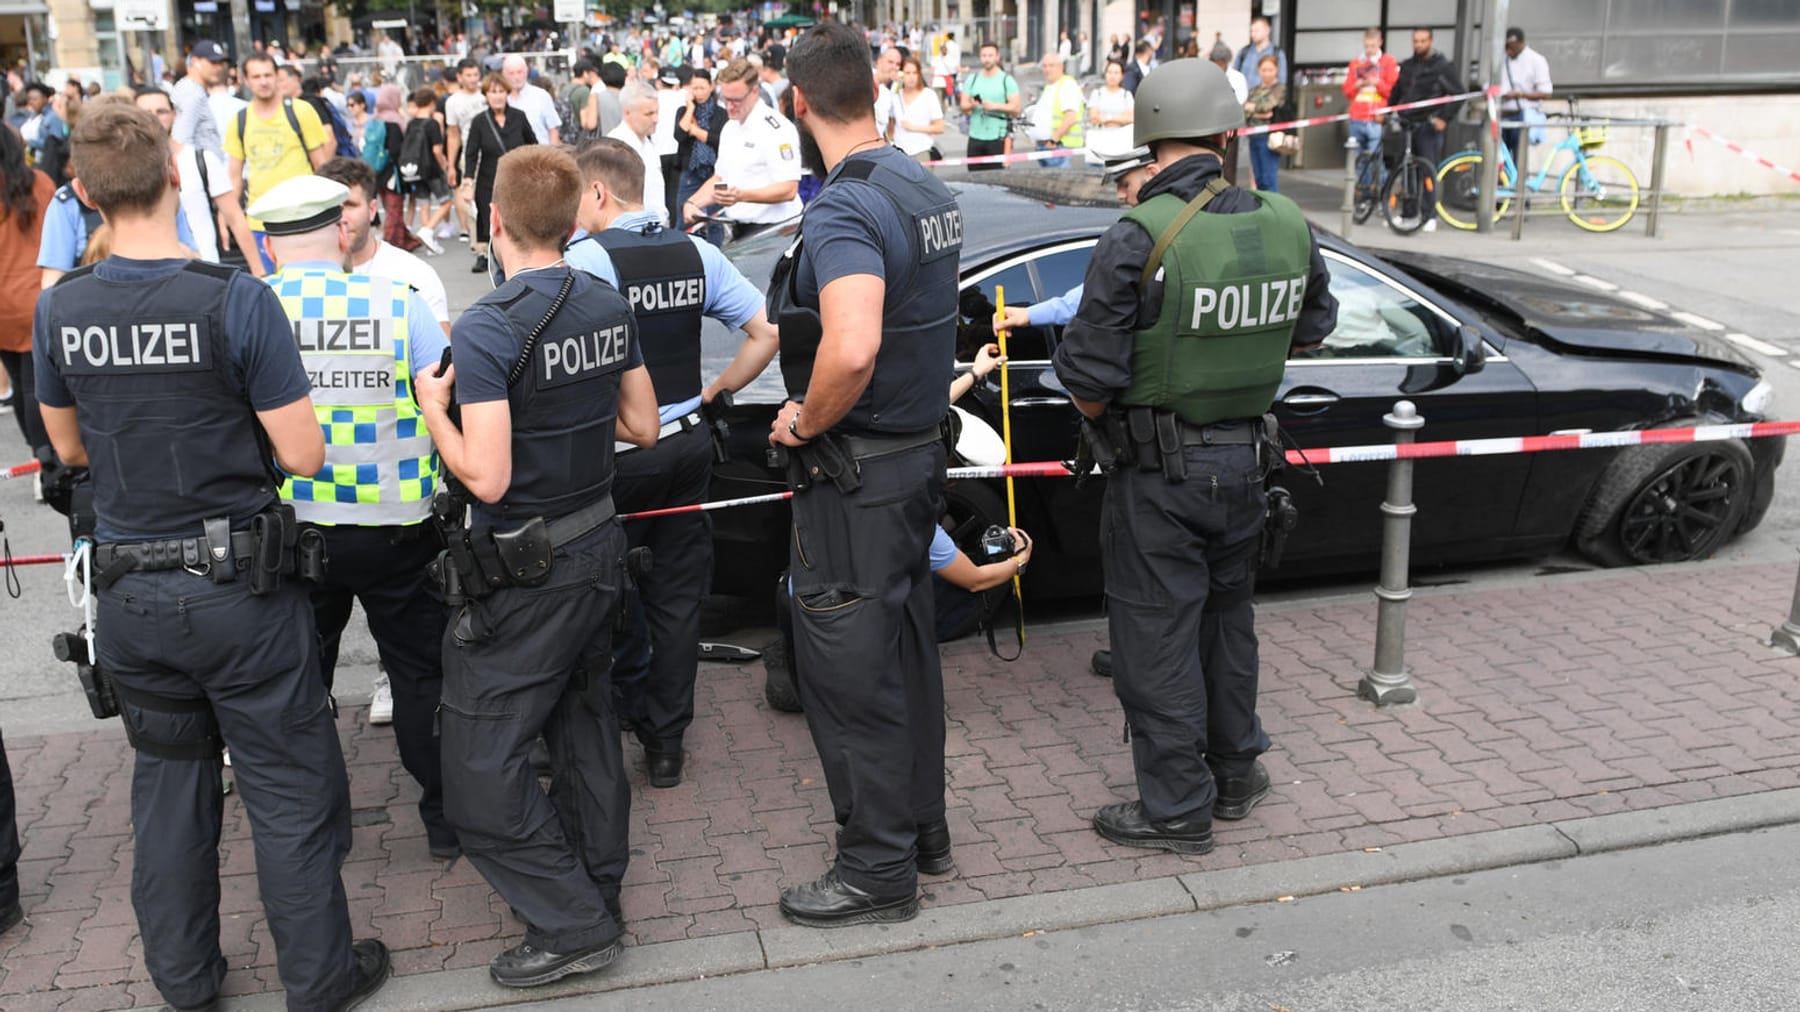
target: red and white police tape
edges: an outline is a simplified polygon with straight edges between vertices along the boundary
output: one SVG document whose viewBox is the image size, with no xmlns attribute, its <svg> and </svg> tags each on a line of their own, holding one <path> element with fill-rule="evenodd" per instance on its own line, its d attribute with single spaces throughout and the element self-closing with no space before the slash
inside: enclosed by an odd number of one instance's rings
<svg viewBox="0 0 1800 1012">
<path fill-rule="evenodd" d="M 34 461 L 25 463 L 0 470 L 0 480 L 15 478 L 37 473 L 41 470 L 41 463 Z"/>
<path fill-rule="evenodd" d="M 927 167 L 967 165 L 996 165 L 1035 160 L 1075 157 L 1084 157 L 1084 151 L 1080 149 L 1045 149 L 994 155 L 947 158 L 922 162 Z"/>
<path fill-rule="evenodd" d="M 1692 134 L 1696 134 L 1721 145 L 1731 151 L 1756 163 L 1796 181 L 1800 181 L 1800 172 L 1778 164 L 1700 126 L 1690 124 L 1686 126 L 1691 135 L 1684 141 L 1691 157 L 1693 153 Z"/>
<path fill-rule="evenodd" d="M 1546 452 L 1584 449 L 1696 443 L 1800 434 L 1800 421 L 1763 422 L 1610 432 L 1421 442 L 1406 444 L 1387 443 L 1286 451 L 1286 461 L 1293 465 L 1310 465 L 1377 462 L 1399 460 Z M 1002 465 L 947 468 L 947 479 L 1071 477 L 1069 467 L 1062 461 L 1041 461 Z M 774 493 L 622 514 L 621 520 L 642 519 L 779 502 L 792 498 L 792 491 Z M 63 563 L 68 555 L 14 556 L 12 566 Z"/>
<path fill-rule="evenodd" d="M 1372 112 L 1376 115 L 1459 102 L 1485 95 L 1496 96 L 1501 92 L 1497 86 L 1492 88 L 1413 102 L 1381 107 Z M 1341 113 L 1268 124 L 1236 130 L 1237 137 L 1292 129 L 1351 119 L 1349 113 Z"/>
</svg>

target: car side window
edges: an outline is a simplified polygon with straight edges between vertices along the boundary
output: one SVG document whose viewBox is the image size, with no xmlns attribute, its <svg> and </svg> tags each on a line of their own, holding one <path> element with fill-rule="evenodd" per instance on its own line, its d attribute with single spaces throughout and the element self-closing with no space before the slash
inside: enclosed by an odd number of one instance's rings
<svg viewBox="0 0 1800 1012">
<path fill-rule="evenodd" d="M 1040 288 L 1045 299 L 1058 297 L 1084 283 L 1085 275 L 1092 251 L 1091 245 L 1073 249 L 1062 249 L 1043 256 L 1034 261 Z"/>
<path fill-rule="evenodd" d="M 1439 333 L 1442 324 L 1433 310 L 1358 265 L 1327 257 L 1331 290 L 1338 303 L 1337 326 L 1320 347 L 1304 356 L 1310 358 L 1434 358 L 1443 354 Z"/>
<path fill-rule="evenodd" d="M 957 359 L 962 362 L 971 362 L 980 346 L 996 341 L 991 323 L 996 310 L 996 288 L 1004 287 L 1008 306 L 1027 305 L 1037 299 L 1026 264 L 1019 262 L 962 289 L 959 300 Z M 1025 327 L 1012 330 L 1008 335 L 1008 349 L 1011 360 L 1022 361 L 1046 359 L 1049 355 L 1048 333 L 1043 328 Z"/>
</svg>

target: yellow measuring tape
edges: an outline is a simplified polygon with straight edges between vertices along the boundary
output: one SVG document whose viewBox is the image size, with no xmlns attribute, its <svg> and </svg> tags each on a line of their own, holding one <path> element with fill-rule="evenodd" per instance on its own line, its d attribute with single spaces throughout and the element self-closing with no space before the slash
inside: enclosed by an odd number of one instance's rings
<svg viewBox="0 0 1800 1012">
<path fill-rule="evenodd" d="M 1002 435 L 1005 454 L 1004 460 L 1007 465 L 1014 463 L 1011 436 L 1008 337 L 1007 329 L 1002 328 L 995 331 L 1001 357 L 1000 361 L 1002 409 Z M 1005 479 L 1008 521 L 1009 528 L 1017 528 L 1015 488 L 1013 478 L 1009 473 Z M 1019 631 L 1022 646 L 1024 637 L 1021 580 L 1016 571 L 1012 581 L 1020 618 Z M 1006 304 L 1003 286 L 997 285 L 995 291 L 998 317 L 1004 318 Z"/>
</svg>

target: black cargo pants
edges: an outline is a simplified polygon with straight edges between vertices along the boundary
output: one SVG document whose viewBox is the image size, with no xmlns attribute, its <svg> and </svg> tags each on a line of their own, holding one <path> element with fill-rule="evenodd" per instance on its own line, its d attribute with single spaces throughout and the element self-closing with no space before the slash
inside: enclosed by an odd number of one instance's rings
<svg viewBox="0 0 1800 1012">
<path fill-rule="evenodd" d="M 388 674 L 394 705 L 393 728 L 402 764 L 421 787 L 419 810 L 431 847 L 448 847 L 457 842 L 444 817 L 440 750 L 434 727 L 442 682 L 441 650 L 449 612 L 427 587 L 425 571 L 438 552 L 439 540 L 426 524 L 401 526 L 312 525 L 325 536 L 329 560 L 327 579 L 312 589 L 311 599 L 321 646 L 321 669 L 328 691 L 332 685 L 341 637 L 356 601 L 361 601 L 382 664 Z"/>
<path fill-rule="evenodd" d="M 556 551 L 550 575 L 541 586 L 504 588 L 457 610 L 444 636 L 441 732 L 446 815 L 470 861 L 527 923 L 525 942 L 546 952 L 567 953 L 606 943 L 621 933 L 605 904 L 618 896 L 628 860 L 627 831 L 630 798 L 608 676 L 624 534 L 615 520 Z M 528 756 L 540 734 L 551 752 L 552 782 L 546 797 Z"/>
<path fill-rule="evenodd" d="M 219 732 L 232 753 L 235 782 L 252 827 L 259 885 L 289 1010 L 335 1008 L 352 985 L 351 929 L 340 868 L 351 844 L 347 774 L 318 665 L 317 642 L 305 587 L 293 581 L 262 597 L 251 596 L 245 579 L 223 585 L 180 571 L 128 574 L 100 595 L 96 622 L 101 665 L 121 687 L 146 695 L 210 702 L 211 713 L 170 713 L 121 702 L 122 717 L 137 733 L 164 742 L 202 742 Z M 178 1007 L 201 1005 L 216 995 L 227 969 L 219 948 L 219 845 L 223 804 L 220 759 L 168 759 L 138 752 L 131 792 L 136 847 L 131 889 L 149 972 L 165 1000 Z"/>
<path fill-rule="evenodd" d="M 20 887 L 17 867 L 21 854 L 21 846 L 17 830 L 15 793 L 12 773 L 5 752 L 3 736 L 0 736 L 0 911 L 4 911 L 20 900 Z"/>
<path fill-rule="evenodd" d="M 930 533 L 938 518 L 945 460 L 941 442 L 861 461 L 861 487 L 849 495 L 822 481 L 793 498 L 793 536 L 790 556 L 797 686 L 839 824 L 837 867 L 843 882 L 883 897 L 910 895 L 916 888 L 915 848 L 917 826 L 944 818 L 944 705 L 928 558 Z"/>
<path fill-rule="evenodd" d="M 1207 817 L 1216 796 L 1215 778 L 1243 775 L 1269 744 L 1256 713 L 1258 654 L 1252 597 L 1266 497 L 1254 446 L 1186 447 L 1187 478 L 1174 484 L 1159 472 L 1123 468 L 1108 479 L 1102 511 L 1102 550 L 1115 685 L 1129 728 L 1140 797 L 1151 820 Z"/>
<path fill-rule="evenodd" d="M 637 613 L 615 650 L 615 683 L 622 705 L 622 715 L 634 722 L 647 746 L 662 752 L 681 750 L 685 731 L 693 720 L 699 646 L 700 607 L 710 588 L 713 557 L 710 519 L 702 512 L 628 521 L 624 528 L 630 547 L 649 547 L 653 571 L 637 580 Z M 654 447 L 623 452 L 617 455 L 614 498 L 621 514 L 706 501 L 714 455 L 708 427 L 704 421 L 698 427 L 660 439 Z"/>
</svg>

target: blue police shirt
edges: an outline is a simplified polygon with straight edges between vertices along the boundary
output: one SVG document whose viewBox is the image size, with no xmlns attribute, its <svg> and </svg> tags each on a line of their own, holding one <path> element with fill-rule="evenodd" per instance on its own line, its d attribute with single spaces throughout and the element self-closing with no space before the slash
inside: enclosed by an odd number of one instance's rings
<svg viewBox="0 0 1800 1012">
<path fill-rule="evenodd" d="M 699 252 L 705 274 L 706 301 L 701 312 L 734 329 L 741 328 L 764 309 L 764 293 L 743 275 L 718 248 L 696 236 L 688 236 Z M 619 283 L 617 272 L 606 249 L 597 242 L 581 241 L 590 234 L 579 229 L 566 250 L 565 257 L 568 263 L 616 287 Z M 611 228 L 636 231 L 653 222 L 662 221 L 657 211 L 641 211 L 623 213 L 612 223 Z M 677 403 L 658 406 L 660 420 L 663 424 L 691 413 L 700 407 L 701 398 L 694 397 Z"/>
<path fill-rule="evenodd" d="M 411 368 L 415 373 L 424 372 L 434 367 L 449 344 L 431 309 L 417 290 L 409 290 L 409 325 L 408 344 Z M 320 270 L 342 274 L 342 264 L 315 260 L 283 265 L 294 270 Z M 395 280 L 395 283 L 405 285 L 404 281 Z"/>
<path fill-rule="evenodd" d="M 37 266 L 65 272 L 75 269 L 88 241 L 87 230 L 79 198 L 66 200 L 53 199 L 45 214 Z M 197 244 L 184 213 L 177 209 L 177 233 L 179 241 L 190 249 L 198 249 Z"/>
<path fill-rule="evenodd" d="M 1077 284 L 1062 295 L 1030 306 L 1027 311 L 1030 326 L 1061 326 L 1070 322 L 1075 316 L 1083 290 L 1083 284 Z"/>
<path fill-rule="evenodd" d="M 938 573 L 951 565 L 959 555 L 959 550 L 950 536 L 941 526 L 934 525 L 932 537 L 928 548 L 929 566 L 931 572 Z M 788 581 L 789 594 L 792 596 L 793 581 L 790 574 Z"/>
<path fill-rule="evenodd" d="M 245 272 L 231 279 L 227 293 L 224 327 L 228 348 L 242 378 L 251 409 L 260 412 L 283 407 L 311 394 L 311 383 L 294 340 L 291 325 L 278 297 L 265 283 Z M 62 378 L 46 337 L 51 309 L 62 289 L 54 287 L 43 292 L 36 304 L 33 321 L 36 396 L 40 403 L 57 408 L 78 407 Z M 138 284 L 153 283 L 170 278 L 186 266 L 186 259 L 135 260 L 114 256 L 95 265 L 95 275 L 110 282 Z M 121 534 L 100 525 L 95 533 L 101 542 L 121 539 Z"/>
</svg>

